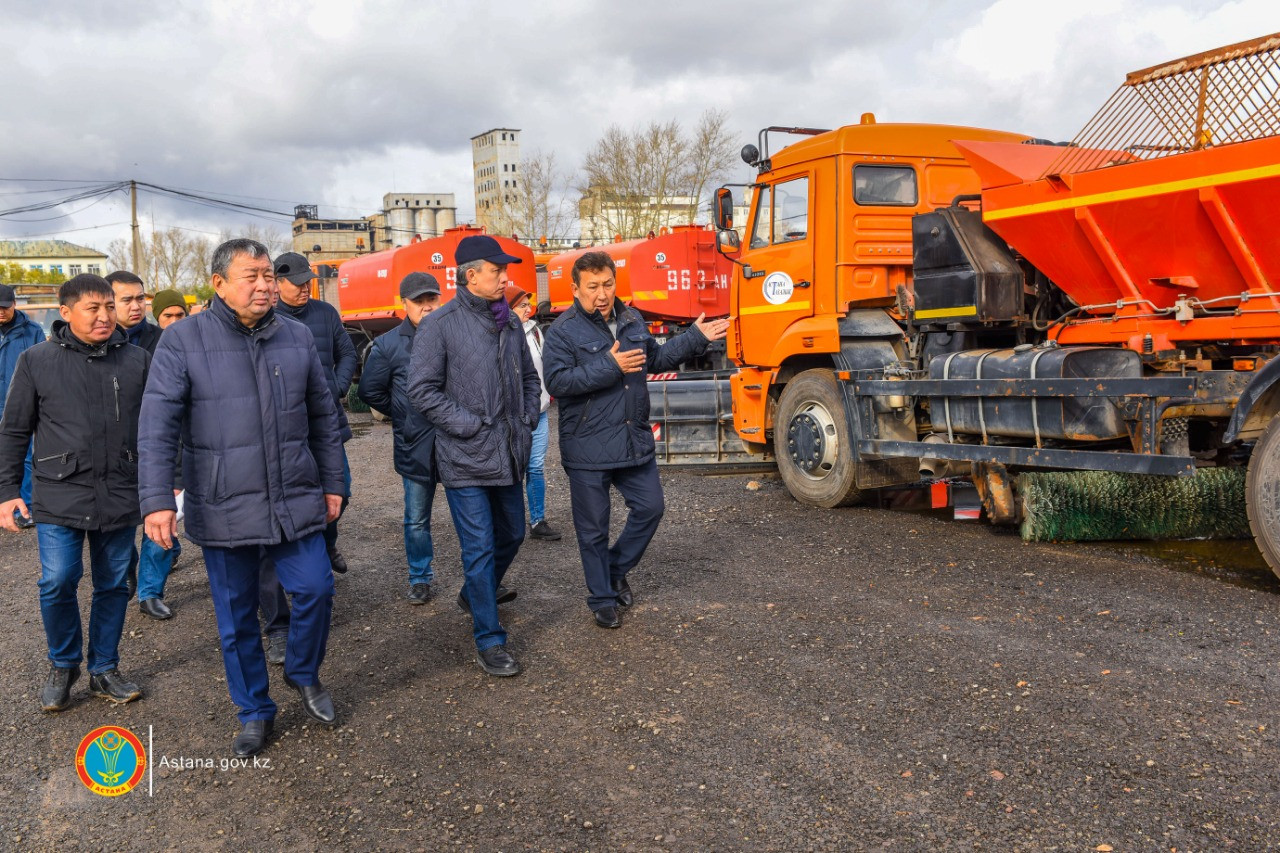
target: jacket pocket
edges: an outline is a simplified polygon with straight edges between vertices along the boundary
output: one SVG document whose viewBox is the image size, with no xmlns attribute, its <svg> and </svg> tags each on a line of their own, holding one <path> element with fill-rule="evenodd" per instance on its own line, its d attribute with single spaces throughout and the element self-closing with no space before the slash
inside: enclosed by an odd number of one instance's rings
<svg viewBox="0 0 1280 853">
<path fill-rule="evenodd" d="M 594 361 L 596 356 L 607 347 L 603 342 L 597 341 L 590 341 L 590 342 L 579 344 L 577 356 L 579 365 L 590 361 Z"/>
<path fill-rule="evenodd" d="M 60 482 L 65 480 L 78 470 L 78 457 L 73 453 L 69 451 L 61 454 L 50 455 L 33 459 L 33 474 L 36 478 L 51 482 Z"/>
<path fill-rule="evenodd" d="M 578 417 L 577 422 L 574 428 L 574 436 L 581 435 L 588 420 L 591 407 L 596 397 L 592 396 L 587 398 L 586 402 L 583 407 L 582 412 Z"/>
</svg>

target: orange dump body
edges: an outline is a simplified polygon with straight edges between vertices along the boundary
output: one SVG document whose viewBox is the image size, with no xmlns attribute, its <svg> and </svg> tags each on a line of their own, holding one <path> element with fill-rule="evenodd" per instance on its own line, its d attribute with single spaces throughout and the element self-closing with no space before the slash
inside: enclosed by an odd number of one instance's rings
<svg viewBox="0 0 1280 853">
<path fill-rule="evenodd" d="M 1050 332 L 1062 343 L 1122 343 L 1136 349 L 1144 345 L 1159 350 L 1193 342 L 1272 342 L 1280 339 L 1280 299 L 1271 296 L 1280 277 L 1280 245 L 1274 222 L 1275 199 L 1280 198 L 1280 138 L 1269 137 L 1133 163 L 1118 151 L 1082 158 L 1086 164 L 1117 163 L 1086 171 L 1044 175 L 1064 149 L 1052 146 L 1013 145 L 991 142 L 955 143 L 982 180 L 984 222 L 1084 308 L 1079 317 Z M 1179 303 L 1187 307 L 1180 320 L 1172 312 Z"/>
<path fill-rule="evenodd" d="M 410 272 L 428 272 L 440 282 L 442 302 L 450 300 L 456 292 L 454 252 L 464 237 L 485 233 L 481 227 L 461 226 L 444 231 L 443 235 L 394 249 L 353 258 L 342 263 L 338 271 L 340 313 L 344 323 L 367 326 L 376 332 L 395 325 L 403 318 L 399 297 L 399 282 Z M 510 280 L 528 292 L 535 293 L 537 285 L 533 253 L 529 247 L 508 238 L 496 236 L 504 251 L 523 260 L 520 264 L 510 264 L 507 269 Z"/>
<path fill-rule="evenodd" d="M 549 300 L 553 314 L 560 314 L 574 303 L 571 271 L 575 261 L 588 251 L 604 251 L 612 257 L 616 266 L 617 297 L 651 321 L 688 322 L 703 314 L 711 318 L 729 314 L 729 290 L 732 262 L 717 251 L 715 230 L 697 225 L 684 225 L 650 239 L 634 240 L 575 250 L 555 256 L 547 264 Z"/>
</svg>

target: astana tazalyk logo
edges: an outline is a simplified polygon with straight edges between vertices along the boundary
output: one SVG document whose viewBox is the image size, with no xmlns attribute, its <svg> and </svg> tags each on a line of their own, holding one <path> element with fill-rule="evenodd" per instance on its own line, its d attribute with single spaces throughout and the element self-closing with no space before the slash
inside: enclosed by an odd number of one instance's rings
<svg viewBox="0 0 1280 853">
<path fill-rule="evenodd" d="M 82 783 L 94 793 L 104 796 L 118 796 L 132 790 L 143 777 L 147 760 L 145 749 L 138 738 L 129 730 L 115 726 L 102 726 L 92 731 L 81 740 L 76 755 L 77 772 Z"/>
</svg>

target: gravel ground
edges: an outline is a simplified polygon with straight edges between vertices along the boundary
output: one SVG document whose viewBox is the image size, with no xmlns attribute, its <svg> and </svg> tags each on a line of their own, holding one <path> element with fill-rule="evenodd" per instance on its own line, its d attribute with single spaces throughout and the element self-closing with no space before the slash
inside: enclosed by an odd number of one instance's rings
<svg viewBox="0 0 1280 853">
<path fill-rule="evenodd" d="M 1280 819 L 1280 607 L 1280 589 L 1248 547 L 1167 548 L 1129 545 L 1031 545 L 984 525 L 871 507 L 819 512 L 799 506 L 771 476 L 664 474 L 668 516 L 632 580 L 638 602 L 618 632 L 597 629 L 587 611 L 575 540 L 526 543 L 510 576 L 520 598 L 502 612 L 525 673 L 516 679 L 487 678 L 474 662 L 468 622 L 452 601 L 459 585 L 458 547 L 441 493 L 435 501 L 438 599 L 425 607 L 409 606 L 400 532 L 401 489 L 390 467 L 390 430 L 372 423 L 349 444 L 357 494 L 341 528 L 351 572 L 340 579 L 324 680 L 335 696 L 342 725 L 332 731 L 309 723 L 272 668 L 280 712 L 268 767 L 220 769 L 236 730 L 198 548 L 189 548 L 168 587 L 176 619 L 156 624 L 131 607 L 122 644 L 122 670 L 145 687 L 145 699 L 119 708 L 90 696 L 83 677 L 67 712 L 42 716 L 35 697 L 47 667 L 36 597 L 37 557 L 33 533 L 0 537 L 0 662 L 15 677 L 0 702 L 6 738 L 0 845 L 38 849 L 174 849 L 775 850 L 1255 850 L 1272 848 Z M 81 737 L 103 723 L 153 736 L 154 782 L 115 799 L 93 795 L 77 781 L 73 755 Z M 569 533 L 567 484 L 552 447 L 548 495 L 551 519 Z M 167 765 L 177 758 L 213 759 L 213 769 L 179 770 Z"/>
</svg>

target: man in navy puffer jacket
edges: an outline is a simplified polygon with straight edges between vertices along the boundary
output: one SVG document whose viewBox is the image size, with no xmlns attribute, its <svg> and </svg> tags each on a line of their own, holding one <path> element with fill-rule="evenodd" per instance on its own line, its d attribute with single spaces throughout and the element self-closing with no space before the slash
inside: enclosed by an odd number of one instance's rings
<svg viewBox="0 0 1280 853">
<path fill-rule="evenodd" d="M 253 240 L 228 240 L 213 252 L 211 280 L 217 295 L 208 310 L 172 326 L 161 338 L 143 399 L 139 431 L 139 497 L 148 537 L 167 549 L 176 534 L 173 461 L 181 448 L 187 537 L 203 548 L 220 635 L 228 686 L 243 726 L 232 747 L 238 756 L 260 752 L 271 733 L 276 706 L 268 694 L 266 662 L 257 625 L 258 571 L 262 553 L 272 559 L 284 588 L 294 598 L 284 679 L 301 694 L 304 712 L 321 723 L 334 724 L 333 701 L 318 679 L 329 632 L 334 585 L 322 535 L 326 524 L 338 516 L 344 490 L 341 441 L 332 392 L 307 327 L 275 313 L 270 306 L 275 287 L 273 267 L 265 247 Z"/>
<path fill-rule="evenodd" d="M 661 519 L 665 507 L 655 458 L 655 444 L 649 421 L 649 399 L 645 371 L 668 371 L 705 351 L 709 343 L 725 336 L 729 321 L 697 319 L 689 330 L 660 345 L 652 338 L 641 315 L 617 299 L 614 261 L 606 252 L 592 251 L 579 256 L 571 270 L 575 302 L 547 330 L 542 358 L 547 391 L 557 400 L 560 456 L 570 481 L 571 507 L 589 595 L 587 601 L 601 628 L 620 628 L 619 606 L 630 607 L 634 599 L 625 575 L 638 564 Z M 621 493 L 629 510 L 626 524 L 613 546 L 609 545 L 610 485 Z"/>
</svg>

